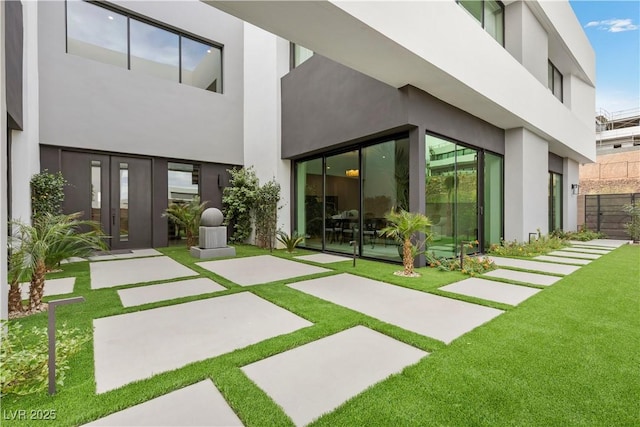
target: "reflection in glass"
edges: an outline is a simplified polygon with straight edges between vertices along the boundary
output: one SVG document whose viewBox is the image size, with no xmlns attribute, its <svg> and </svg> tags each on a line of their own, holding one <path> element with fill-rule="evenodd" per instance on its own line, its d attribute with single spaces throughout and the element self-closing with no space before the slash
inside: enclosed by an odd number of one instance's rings
<svg viewBox="0 0 640 427">
<path fill-rule="evenodd" d="M 129 198 L 128 175 L 128 163 L 119 163 L 119 170 L 120 194 L 119 201 L 119 223 L 120 227 L 119 234 L 119 239 L 121 242 L 128 241 L 129 233 L 129 213 L 128 206 Z"/>
<path fill-rule="evenodd" d="M 472 16 L 482 25 L 483 2 L 478 0 L 459 0 L 458 3 Z"/>
<path fill-rule="evenodd" d="M 181 36 L 182 50 L 182 83 L 215 92 L 222 93 L 221 49 Z"/>
<path fill-rule="evenodd" d="M 293 52 L 293 68 L 297 67 L 310 58 L 314 53 L 313 51 L 302 46 L 295 44 L 293 46 L 294 51 Z"/>
<path fill-rule="evenodd" d="M 195 196 L 199 195 L 199 187 L 200 177 L 198 165 L 180 163 L 168 162 L 168 205 L 175 203 L 187 203 L 192 200 Z M 186 231 L 173 221 L 168 221 L 168 236 L 169 240 L 180 240 L 186 237 Z"/>
<path fill-rule="evenodd" d="M 563 225 L 562 222 L 562 176 L 563 175 L 551 172 L 549 174 L 549 232 L 556 230 L 562 230 Z"/>
<path fill-rule="evenodd" d="M 352 241 L 359 241 L 359 226 L 360 216 L 359 207 L 360 203 L 359 166 L 359 150 L 352 151 L 332 156 L 326 158 L 325 199 L 326 237 L 325 248 L 332 251 L 349 253 L 353 253 L 353 249 L 348 243 Z"/>
<path fill-rule="evenodd" d="M 485 153 L 484 158 L 484 246 L 486 250 L 493 244 L 500 244 L 502 238 L 503 194 L 503 157 L 489 153 Z"/>
<path fill-rule="evenodd" d="M 91 163 L 91 220 L 98 222 L 102 221 L 101 220 L 101 162 L 93 160 Z"/>
<path fill-rule="evenodd" d="M 297 203 L 296 216 L 296 225 L 298 234 L 306 238 L 301 246 L 312 248 L 322 249 L 323 223 L 323 187 L 322 158 L 297 163 L 296 168 L 296 197 Z"/>
<path fill-rule="evenodd" d="M 84 1 L 67 1 L 67 52 L 73 54 L 98 61 L 127 68 L 127 17 Z"/>
<path fill-rule="evenodd" d="M 503 44 L 504 35 L 503 22 L 503 9 L 497 1 L 489 0 L 484 2 L 484 26 L 486 31 L 496 40 L 501 44 Z"/>
<path fill-rule="evenodd" d="M 366 256 L 399 261 L 400 257 L 395 242 L 381 236 L 380 231 L 386 224 L 385 216 L 394 208 L 409 209 L 409 139 L 402 139 L 395 141 L 390 141 L 362 148 L 362 172 L 363 206 L 362 235 L 363 239 L 362 252 Z"/>
<path fill-rule="evenodd" d="M 478 239 L 477 210 L 477 194 L 478 190 L 477 177 L 478 166 L 477 151 L 471 148 L 467 148 L 427 134 L 426 139 L 426 214 L 432 222 L 433 241 L 428 250 L 438 256 L 452 257 L 458 255 L 461 242 L 474 241 Z"/>
<path fill-rule="evenodd" d="M 157 77 L 175 81 L 179 81 L 179 36 L 163 29 L 138 21 L 130 18 L 130 70 L 138 70 Z"/>
</svg>

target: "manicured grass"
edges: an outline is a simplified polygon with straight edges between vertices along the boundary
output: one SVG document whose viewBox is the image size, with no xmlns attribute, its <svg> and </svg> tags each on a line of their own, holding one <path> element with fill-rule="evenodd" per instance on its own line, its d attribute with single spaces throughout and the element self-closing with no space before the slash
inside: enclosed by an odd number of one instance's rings
<svg viewBox="0 0 640 427">
<path fill-rule="evenodd" d="M 640 247 L 625 246 L 593 262 L 541 292 L 516 308 L 460 296 L 455 297 L 507 310 L 505 314 L 456 340 L 450 346 L 289 288 L 285 284 L 296 280 L 241 287 L 195 265 L 199 260 L 191 258 L 183 247 L 163 248 L 163 253 L 227 287 L 226 291 L 124 309 L 114 289 L 89 290 L 89 263 L 70 264 L 51 277 L 77 276 L 75 294 L 86 296 L 86 303 L 58 308 L 58 322 L 92 330 L 92 319 L 238 292 L 251 292 L 313 322 L 313 326 L 122 387 L 100 395 L 95 394 L 92 341 L 73 359 L 66 381 L 54 398 L 42 393 L 22 397 L 8 396 L 2 398 L 2 411 L 55 409 L 57 418 L 47 425 L 73 425 L 82 424 L 206 378 L 211 377 L 246 426 L 292 425 L 280 408 L 242 373 L 239 367 L 357 325 L 363 325 L 429 352 L 430 356 L 399 374 L 373 387 L 317 421 L 316 425 L 589 425 L 638 425 L 640 391 L 639 364 Z M 355 269 L 349 261 L 322 266 L 334 271 L 310 277 L 344 273 L 356 274 L 423 291 L 454 297 L 436 289 L 441 286 L 466 278 L 461 273 L 443 273 L 434 269 L 418 269 L 423 276 L 417 280 L 393 276 L 399 265 L 359 260 Z M 27 327 L 46 325 L 46 313 L 21 320 Z M 263 255 L 269 252 L 249 246 L 239 246 L 238 256 Z M 32 425 L 33 421 L 3 420 L 1 425 Z M 275 251 L 274 256 L 291 258 L 285 251 Z M 310 253 L 299 249 L 293 256 Z"/>
</svg>

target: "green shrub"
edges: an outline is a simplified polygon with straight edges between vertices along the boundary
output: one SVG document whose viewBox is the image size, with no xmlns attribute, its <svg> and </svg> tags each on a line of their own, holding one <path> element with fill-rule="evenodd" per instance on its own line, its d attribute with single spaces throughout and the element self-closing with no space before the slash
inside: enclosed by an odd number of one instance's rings
<svg viewBox="0 0 640 427">
<path fill-rule="evenodd" d="M 537 239 L 527 243 L 515 241 L 506 241 L 502 240 L 500 245 L 495 244 L 490 246 L 488 253 L 493 255 L 504 256 L 532 257 L 548 253 L 548 252 L 560 249 L 567 245 L 564 239 L 559 236 L 559 232 L 555 232 L 547 236 L 541 236 Z"/>
<path fill-rule="evenodd" d="M 19 322 L 2 323 L 3 327 L 1 345 L 1 352 L 0 379 L 2 395 L 11 394 L 24 395 L 46 390 L 48 385 L 48 339 L 46 327 L 34 327 L 26 331 Z M 90 335 L 85 332 L 80 332 L 77 328 L 69 329 L 66 324 L 57 330 L 56 349 L 56 385 L 63 385 L 66 373 L 69 369 L 69 358 L 80 350 L 83 344 L 89 341 Z"/>
<path fill-rule="evenodd" d="M 304 240 L 304 236 L 300 236 L 296 231 L 290 237 L 286 232 L 278 230 L 277 233 L 277 240 L 281 242 L 286 248 L 287 252 L 291 253 L 294 251 L 296 246 Z"/>
<path fill-rule="evenodd" d="M 630 215 L 631 217 L 630 221 L 624 224 L 624 228 L 634 241 L 635 242 L 640 241 L 640 203 L 635 202 L 631 204 L 627 204 L 622 207 L 623 211 Z"/>
<path fill-rule="evenodd" d="M 459 271 L 472 277 L 496 269 L 497 267 L 494 262 L 487 257 L 464 255 L 462 265 L 461 265 L 459 256 L 455 258 L 437 257 L 433 253 L 429 254 L 427 252 L 426 257 L 427 265 L 432 268 L 436 268 L 442 271 Z M 465 245 L 465 249 L 471 249 L 479 243 L 476 241 Z"/>
<path fill-rule="evenodd" d="M 607 237 L 604 233 L 590 230 L 587 227 L 584 223 L 577 232 L 568 232 L 568 240 L 587 241 L 597 239 L 602 239 Z"/>
<path fill-rule="evenodd" d="M 251 234 L 252 230 L 252 210 L 254 206 L 259 186 L 259 181 L 252 167 L 247 168 L 235 169 L 227 170 L 231 175 L 230 186 L 223 189 L 223 203 L 225 210 L 226 224 L 233 224 L 234 231 L 229 241 L 241 243 L 247 240 Z"/>
<path fill-rule="evenodd" d="M 31 192 L 32 218 L 35 219 L 47 213 L 54 215 L 58 215 L 62 213 L 62 205 L 64 198 L 64 186 L 68 184 L 60 171 L 52 175 L 46 169 L 42 172 L 34 175 L 31 179 Z"/>
<path fill-rule="evenodd" d="M 256 239 L 256 245 L 265 248 L 272 250 L 275 242 L 277 226 L 277 217 L 279 208 L 278 204 L 280 200 L 280 194 L 281 186 L 274 180 L 272 180 L 259 187 L 257 191 L 253 208 L 253 215 L 255 219 Z"/>
</svg>

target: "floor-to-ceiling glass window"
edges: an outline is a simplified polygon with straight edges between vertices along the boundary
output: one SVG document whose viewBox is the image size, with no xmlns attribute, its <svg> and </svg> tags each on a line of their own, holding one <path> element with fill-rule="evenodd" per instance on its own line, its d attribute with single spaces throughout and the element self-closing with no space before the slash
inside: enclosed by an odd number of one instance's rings
<svg viewBox="0 0 640 427">
<path fill-rule="evenodd" d="M 168 206 L 174 203 L 181 204 L 188 203 L 196 196 L 200 194 L 200 166 L 186 163 L 168 162 L 168 173 L 167 177 L 168 187 Z M 173 221 L 169 221 L 168 226 L 168 236 L 169 242 L 182 240 L 186 238 L 186 230 L 178 224 L 174 223 Z"/>
<path fill-rule="evenodd" d="M 426 215 L 431 219 L 433 240 L 429 246 L 428 251 L 438 256 L 445 256 L 449 257 L 458 255 L 461 243 L 475 241 L 479 238 L 478 220 L 478 151 L 431 135 L 426 135 Z"/>
<path fill-rule="evenodd" d="M 362 149 L 362 186 L 363 192 L 362 255 L 383 259 L 398 260 L 399 256 L 395 243 L 381 235 L 380 231 L 386 224 L 385 216 L 393 209 L 409 210 L 409 141 L 406 137 L 369 146 Z"/>
<path fill-rule="evenodd" d="M 484 210 L 483 214 L 484 222 L 484 248 L 487 249 L 493 244 L 500 244 L 503 234 L 503 157 L 486 152 L 484 154 Z"/>
<path fill-rule="evenodd" d="M 353 250 L 349 243 L 353 241 L 359 241 L 360 201 L 360 186 L 359 149 L 326 157 L 325 184 L 325 222 L 326 232 L 325 249 L 337 252 L 353 253 Z"/>
<path fill-rule="evenodd" d="M 562 175 L 557 173 L 549 172 L 549 232 L 556 230 L 561 230 L 563 226 L 562 221 Z"/>
<path fill-rule="evenodd" d="M 297 202 L 296 211 L 297 218 L 296 219 L 297 233 L 305 238 L 303 244 L 305 247 L 318 249 L 323 249 L 323 158 L 319 158 L 311 160 L 296 163 L 296 198 Z"/>
</svg>

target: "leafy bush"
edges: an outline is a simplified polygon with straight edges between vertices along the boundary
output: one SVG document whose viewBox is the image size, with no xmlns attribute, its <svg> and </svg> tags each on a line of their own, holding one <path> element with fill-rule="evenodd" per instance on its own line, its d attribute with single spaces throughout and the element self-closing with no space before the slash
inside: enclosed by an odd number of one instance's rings
<svg viewBox="0 0 640 427">
<path fill-rule="evenodd" d="M 461 265 L 459 256 L 455 258 L 437 257 L 432 253 L 426 255 L 427 265 L 432 268 L 436 268 L 442 271 L 459 271 L 472 277 L 496 269 L 497 267 L 494 262 L 487 257 L 474 256 L 464 255 L 462 265 Z M 472 248 L 479 243 L 476 241 L 465 245 L 465 248 Z"/>
<path fill-rule="evenodd" d="M 62 213 L 62 205 L 64 198 L 64 186 L 68 183 L 60 171 L 51 175 L 46 169 L 42 172 L 34 175 L 31 179 L 31 192 L 32 218 L 35 219 L 47 213 L 54 215 L 58 215 Z"/>
<path fill-rule="evenodd" d="M 235 169 L 227 170 L 231 175 L 230 186 L 223 189 L 223 204 L 225 208 L 225 212 L 226 224 L 233 224 L 234 234 L 230 237 L 230 241 L 240 243 L 246 241 L 252 233 L 252 208 L 254 207 L 257 193 L 259 188 L 259 181 L 252 167 L 247 168 Z"/>
<path fill-rule="evenodd" d="M 199 196 L 194 196 L 194 198 L 188 202 L 172 202 L 161 216 L 166 217 L 176 225 L 185 229 L 186 239 L 186 244 L 187 248 L 196 245 L 199 232 L 199 227 L 202 214 L 208 201 L 200 203 L 200 199 Z"/>
<path fill-rule="evenodd" d="M 623 211 L 631 216 L 631 220 L 624 224 L 624 228 L 634 241 L 635 242 L 640 241 L 640 203 L 636 202 L 630 204 L 626 204 L 622 206 Z"/>
<path fill-rule="evenodd" d="M 255 219 L 256 237 L 256 242 L 257 246 L 265 248 L 273 249 L 277 226 L 278 204 L 280 200 L 280 194 L 281 186 L 274 180 L 272 180 L 257 189 L 253 213 Z"/>
<path fill-rule="evenodd" d="M 567 246 L 565 240 L 558 236 L 558 233 L 553 233 L 548 236 L 541 236 L 537 239 L 527 243 L 515 241 L 506 241 L 502 240 L 500 245 L 495 244 L 491 245 L 488 252 L 493 255 L 504 256 L 532 257 L 544 254 L 548 252 L 560 249 Z"/>
<path fill-rule="evenodd" d="M 29 330 L 25 330 L 20 322 L 3 323 L 0 357 L 2 361 L 0 368 L 1 395 L 11 394 L 24 395 L 46 390 L 48 385 L 48 336 L 46 327 L 34 327 Z M 69 329 L 65 324 L 57 330 L 56 349 L 56 385 L 63 385 L 66 373 L 69 369 L 69 358 L 80 350 L 83 344 L 89 341 L 90 335 L 86 332 L 81 332 L 77 328 Z"/>
<path fill-rule="evenodd" d="M 278 230 L 277 233 L 277 240 L 281 242 L 286 248 L 287 252 L 291 253 L 294 251 L 296 246 L 304 240 L 304 236 L 300 236 L 296 231 L 290 237 L 286 232 Z"/>
<path fill-rule="evenodd" d="M 568 232 L 567 240 L 587 241 L 597 239 L 602 239 L 607 237 L 604 233 L 590 230 L 587 227 L 584 223 L 577 232 Z"/>
</svg>

